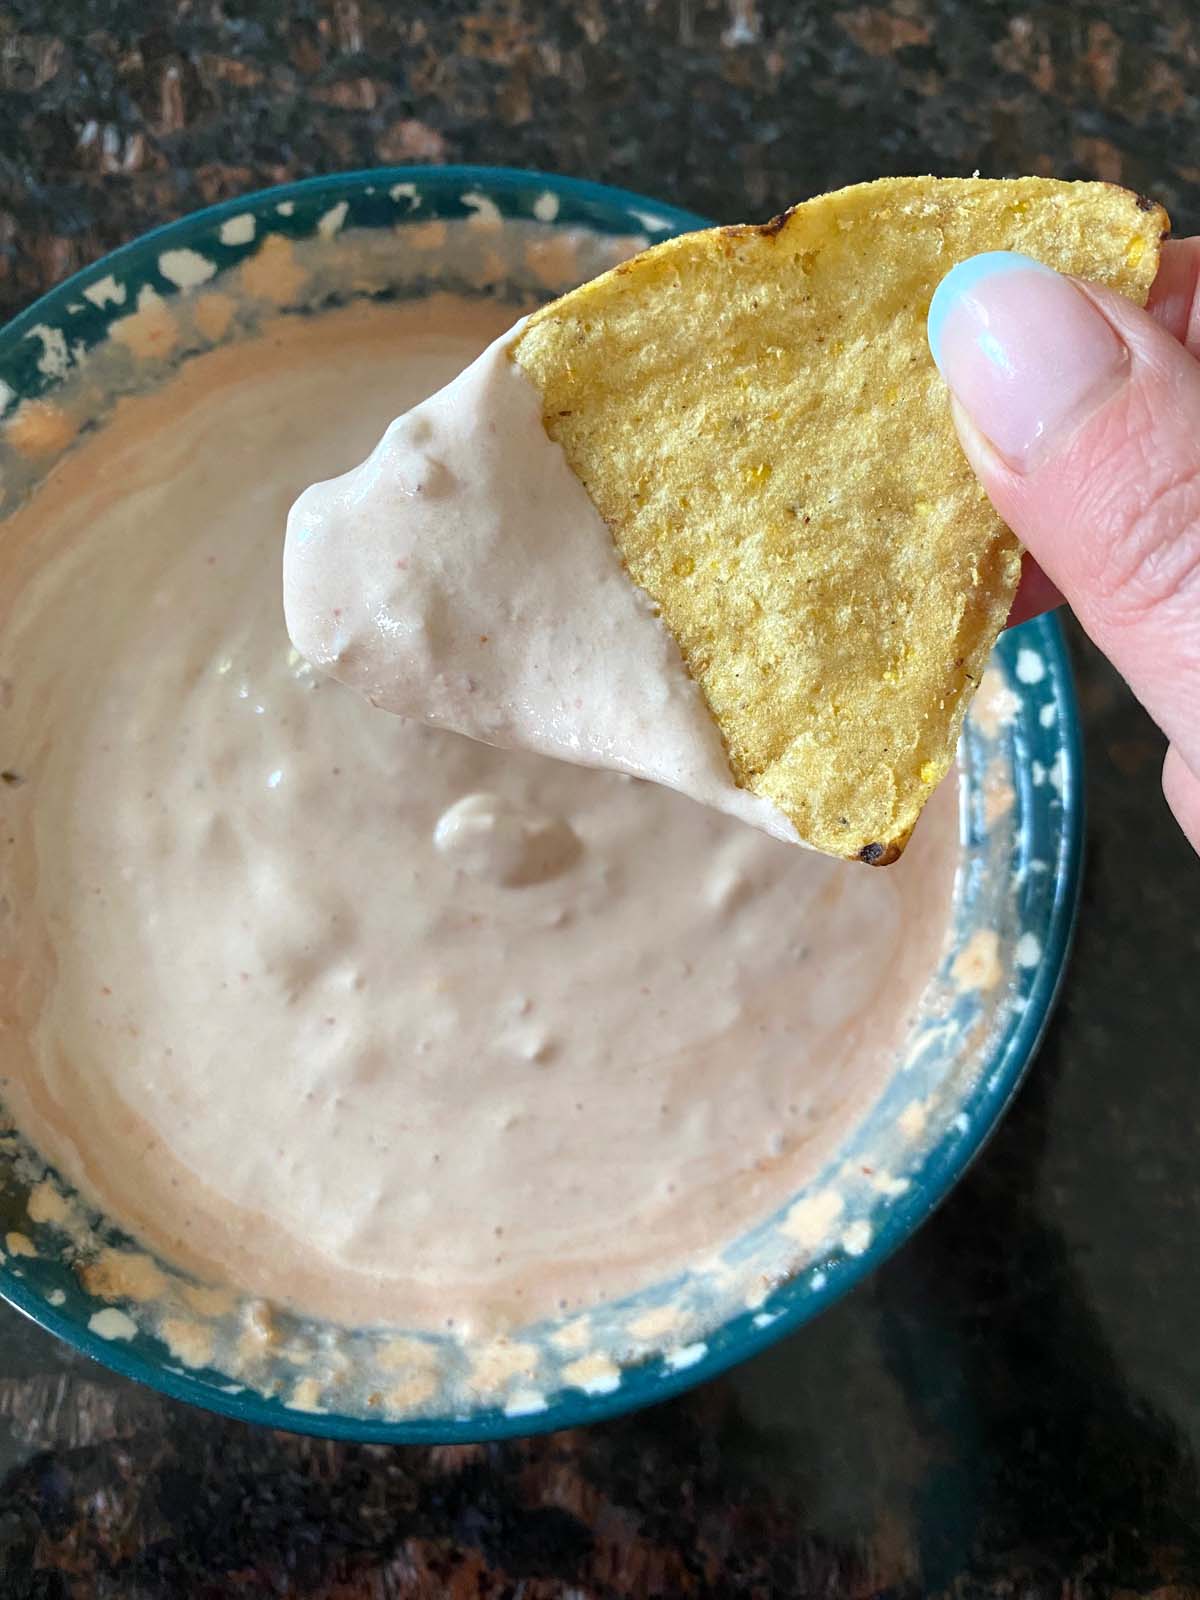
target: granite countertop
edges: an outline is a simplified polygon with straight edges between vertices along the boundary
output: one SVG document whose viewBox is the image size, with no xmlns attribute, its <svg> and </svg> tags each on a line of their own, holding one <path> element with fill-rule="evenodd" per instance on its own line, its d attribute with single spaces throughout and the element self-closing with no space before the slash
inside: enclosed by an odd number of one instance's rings
<svg viewBox="0 0 1200 1600">
<path fill-rule="evenodd" d="M 831 1596 L 1193 1596 L 1200 1593 L 1200 1286 L 1193 1268 L 1200 1231 L 1200 864 L 1184 850 L 1157 787 L 1163 742 L 1111 671 L 1083 644 L 1078 659 L 1090 777 L 1089 861 L 1079 937 L 1061 1005 L 1037 1064 L 1004 1126 L 939 1215 L 868 1283 L 810 1327 L 726 1378 L 652 1411 L 590 1429 L 490 1447 L 379 1449 L 259 1432 L 181 1407 L 106 1373 L 0 1307 L 0 1591 L 5 1597 L 294 1596 Z M 377 163 L 466 161 L 539 167 L 627 185 L 727 221 L 763 218 L 811 192 L 885 173 L 1048 173 L 1116 179 L 1165 202 L 1181 234 L 1200 225 L 1200 18 L 1189 0 L 1099 5 L 910 0 L 837 8 L 802 0 L 426 0 L 400 8 L 361 0 L 10 0 L 0 14 L 0 313 L 11 314 L 54 280 L 149 226 L 223 196 L 310 173 Z"/>
</svg>

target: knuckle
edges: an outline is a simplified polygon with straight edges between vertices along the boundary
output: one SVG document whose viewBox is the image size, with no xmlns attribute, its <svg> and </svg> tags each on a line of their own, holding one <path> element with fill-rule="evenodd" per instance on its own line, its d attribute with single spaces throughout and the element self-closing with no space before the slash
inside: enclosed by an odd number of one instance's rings
<svg viewBox="0 0 1200 1600">
<path fill-rule="evenodd" d="M 1133 497 L 1127 491 L 1111 509 L 1112 536 L 1103 543 L 1094 579 L 1096 594 L 1114 623 L 1136 624 L 1178 602 L 1200 602 L 1200 452 L 1195 459 L 1166 469 L 1161 466 L 1140 478 L 1154 487 Z"/>
</svg>

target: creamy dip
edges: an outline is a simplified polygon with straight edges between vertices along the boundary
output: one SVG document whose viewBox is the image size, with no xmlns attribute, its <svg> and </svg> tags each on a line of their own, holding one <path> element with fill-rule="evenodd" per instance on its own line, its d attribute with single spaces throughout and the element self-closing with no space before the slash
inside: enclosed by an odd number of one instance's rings
<svg viewBox="0 0 1200 1600">
<path fill-rule="evenodd" d="M 290 636 L 305 658 L 381 707 L 493 743 L 620 771 L 663 783 L 798 844 L 794 827 L 772 804 L 736 786 L 719 731 L 670 634 L 624 571 L 608 530 L 558 445 L 543 431 L 541 395 L 507 353 L 514 331 L 509 329 L 447 387 L 393 422 L 365 462 L 340 478 L 311 485 L 290 512 L 284 560 L 284 602 Z"/>
<path fill-rule="evenodd" d="M 280 533 L 289 505 L 309 481 L 349 470 L 398 412 L 440 388 L 503 331 L 504 312 L 481 304 L 440 300 L 282 320 L 259 340 L 195 358 L 157 394 L 121 401 L 112 420 L 64 460 L 0 540 L 0 1021 L 3 1092 L 21 1127 L 73 1182 L 134 1234 L 189 1271 L 339 1322 L 472 1330 L 507 1327 L 630 1291 L 704 1259 L 782 1204 L 822 1167 L 884 1087 L 946 933 L 957 847 L 954 793 L 938 795 L 900 864 L 875 874 L 803 852 L 655 783 L 493 746 L 376 711 L 340 684 L 323 679 L 290 647 L 279 600 Z"/>
</svg>

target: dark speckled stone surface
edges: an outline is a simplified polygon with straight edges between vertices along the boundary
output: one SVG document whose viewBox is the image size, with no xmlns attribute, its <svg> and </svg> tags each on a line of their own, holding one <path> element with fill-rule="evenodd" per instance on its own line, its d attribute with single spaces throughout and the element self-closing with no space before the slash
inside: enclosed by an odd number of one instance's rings
<svg viewBox="0 0 1200 1600">
<path fill-rule="evenodd" d="M 1200 1275 L 1200 865 L 1185 850 L 1157 790 L 1162 741 L 1109 669 L 1080 647 L 1090 780 L 1088 875 L 1079 938 L 1061 1009 L 1036 1068 L 1002 1130 L 938 1217 L 869 1283 L 817 1323 L 728 1378 L 657 1410 L 591 1430 L 489 1448 L 388 1450 L 334 1446 L 208 1419 L 111 1377 L 6 1311 L 0 1315 L 0 1595 L 10 1597 L 437 1596 L 842 1596 L 1200 1596 Z M 768 0 L 506 0 L 492 4 L 178 0 L 10 0 L 0 12 L 0 310 L 11 313 L 60 276 L 146 227 L 203 203 L 288 177 L 378 162 L 458 160 L 543 167 L 628 185 L 726 220 L 760 219 L 811 192 L 883 173 L 1050 173 L 1118 179 L 1165 201 L 1181 234 L 1200 224 L 1200 17 L 1191 3 L 822 5 Z"/>
</svg>

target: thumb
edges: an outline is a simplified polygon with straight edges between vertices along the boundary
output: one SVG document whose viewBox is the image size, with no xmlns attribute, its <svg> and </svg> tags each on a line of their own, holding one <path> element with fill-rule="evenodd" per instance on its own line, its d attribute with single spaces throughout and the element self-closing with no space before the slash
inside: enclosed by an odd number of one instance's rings
<svg viewBox="0 0 1200 1600">
<path fill-rule="evenodd" d="M 996 508 L 1066 597 L 1086 631 L 1115 664 L 1174 745 L 1168 796 L 1189 837 L 1200 816 L 1200 537 L 1200 364 L 1148 314 L 1112 291 L 1070 280 L 1021 255 L 993 252 L 956 266 L 939 285 L 929 312 L 929 345 L 953 396 L 963 447 Z"/>
</svg>

